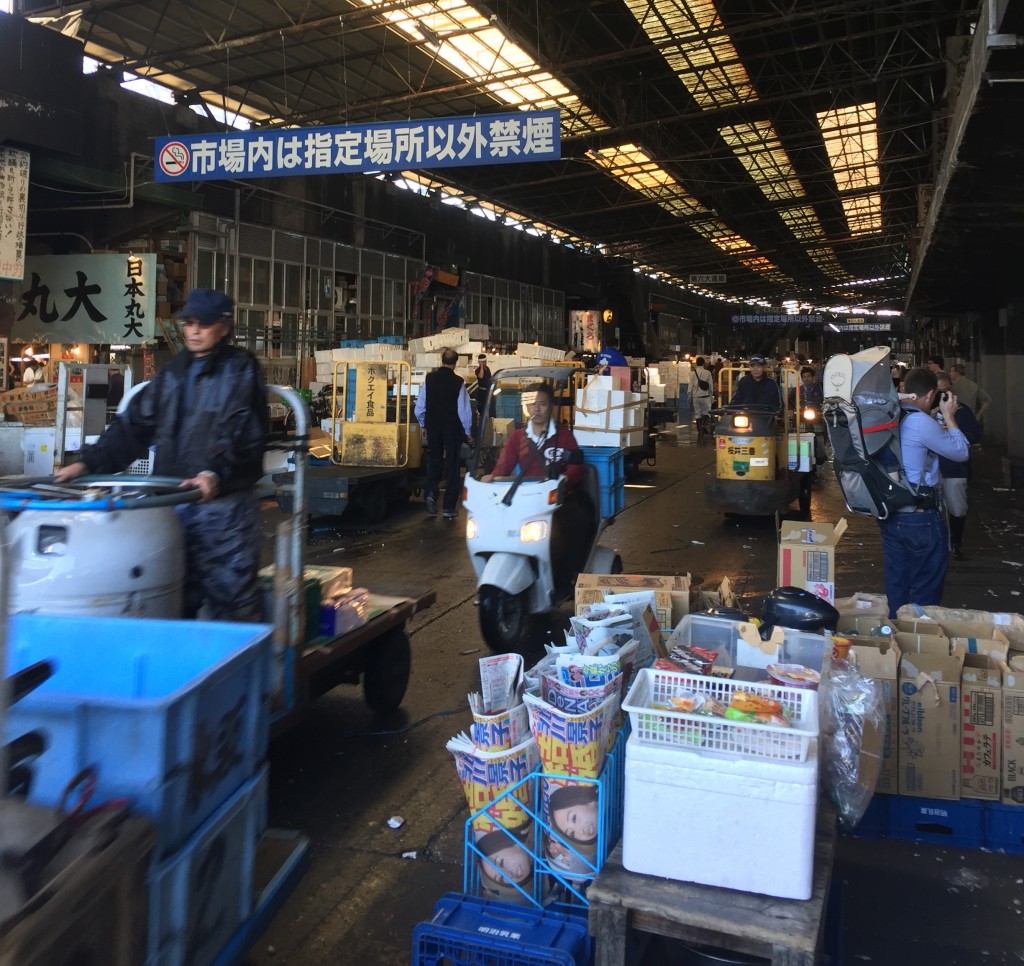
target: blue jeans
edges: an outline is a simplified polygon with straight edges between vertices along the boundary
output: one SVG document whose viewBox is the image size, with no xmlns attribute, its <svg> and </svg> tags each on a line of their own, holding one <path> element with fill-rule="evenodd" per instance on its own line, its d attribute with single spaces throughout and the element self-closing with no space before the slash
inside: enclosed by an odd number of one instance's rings
<svg viewBox="0 0 1024 966">
<path fill-rule="evenodd" d="M 908 603 L 923 605 L 940 604 L 948 561 L 948 540 L 946 526 L 938 510 L 906 513 L 895 513 L 885 520 L 879 520 L 884 560 L 884 579 L 890 619 L 895 618 L 899 607 Z"/>
</svg>

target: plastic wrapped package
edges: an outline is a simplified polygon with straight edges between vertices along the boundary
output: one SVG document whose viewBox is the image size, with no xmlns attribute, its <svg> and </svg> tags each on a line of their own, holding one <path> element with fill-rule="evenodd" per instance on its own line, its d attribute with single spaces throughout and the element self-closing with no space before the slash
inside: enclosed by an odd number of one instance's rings
<svg viewBox="0 0 1024 966">
<path fill-rule="evenodd" d="M 850 829 L 856 826 L 866 810 L 874 793 L 882 762 L 885 727 L 885 713 L 881 683 L 862 674 L 852 662 L 836 660 L 832 663 L 827 687 L 821 689 L 822 765 L 824 780 L 829 796 L 836 806 L 843 826 Z"/>
</svg>

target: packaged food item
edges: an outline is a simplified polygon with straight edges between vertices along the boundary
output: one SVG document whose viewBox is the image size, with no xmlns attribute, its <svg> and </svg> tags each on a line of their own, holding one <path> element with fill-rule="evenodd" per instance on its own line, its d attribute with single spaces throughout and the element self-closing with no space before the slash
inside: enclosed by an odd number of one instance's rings
<svg viewBox="0 0 1024 966">
<path fill-rule="evenodd" d="M 820 682 L 820 673 L 816 670 L 795 664 L 769 664 L 766 669 L 772 682 L 780 686 L 810 689 L 817 689 Z"/>
<path fill-rule="evenodd" d="M 833 644 L 832 653 L 833 660 L 847 660 L 852 643 L 850 639 L 842 636 L 834 635 L 832 637 Z"/>
<path fill-rule="evenodd" d="M 776 725 L 786 727 L 790 727 L 789 722 L 783 714 L 762 712 L 743 711 L 731 705 L 725 712 L 725 718 L 729 720 L 740 721 L 752 723 Z"/>
<path fill-rule="evenodd" d="M 702 696 L 690 693 L 685 693 L 671 697 L 669 701 L 669 705 L 672 710 L 690 713 L 694 713 L 697 707 L 701 704 L 703 700 Z"/>
<path fill-rule="evenodd" d="M 718 651 L 713 651 L 693 645 L 676 644 L 669 653 L 669 660 L 675 663 L 679 670 L 689 673 L 707 675 L 711 672 L 714 662 L 718 655 Z"/>
<path fill-rule="evenodd" d="M 780 701 L 776 699 L 743 690 L 736 690 L 732 695 L 729 707 L 743 712 L 775 714 L 781 714 L 783 709 Z"/>
</svg>

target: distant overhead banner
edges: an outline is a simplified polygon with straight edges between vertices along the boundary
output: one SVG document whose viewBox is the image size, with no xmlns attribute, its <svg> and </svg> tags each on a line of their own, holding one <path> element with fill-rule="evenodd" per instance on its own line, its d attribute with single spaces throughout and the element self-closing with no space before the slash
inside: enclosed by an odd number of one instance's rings
<svg viewBox="0 0 1024 966">
<path fill-rule="evenodd" d="M 838 323 L 835 327 L 841 332 L 891 332 L 891 323 L 885 322 L 846 322 L 844 323 Z"/>
<path fill-rule="evenodd" d="M 767 313 L 762 314 L 747 314 L 733 315 L 731 319 L 732 323 L 738 325 L 758 325 L 779 326 L 800 325 L 804 326 L 823 325 L 828 321 L 823 314 L 809 314 L 805 315 L 782 313 L 771 314 Z"/>
<path fill-rule="evenodd" d="M 559 110 L 554 110 L 370 124 L 161 137 L 156 139 L 154 170 L 156 182 L 194 181 L 336 174 L 557 160 L 560 156 Z"/>
</svg>

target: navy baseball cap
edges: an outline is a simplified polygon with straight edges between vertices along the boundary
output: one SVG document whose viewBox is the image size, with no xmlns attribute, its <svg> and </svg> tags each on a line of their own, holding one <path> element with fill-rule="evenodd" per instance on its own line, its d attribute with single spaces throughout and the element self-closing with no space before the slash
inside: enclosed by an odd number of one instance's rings
<svg viewBox="0 0 1024 966">
<path fill-rule="evenodd" d="M 749 364 L 758 364 L 765 365 L 765 358 L 761 355 L 751 355 L 749 358 Z"/>
<path fill-rule="evenodd" d="M 193 289 L 189 294 L 184 305 L 177 314 L 178 318 L 193 319 L 204 326 L 210 326 L 218 322 L 224 322 L 231 324 L 233 317 L 234 303 L 231 297 L 220 291 L 209 289 Z"/>
</svg>

